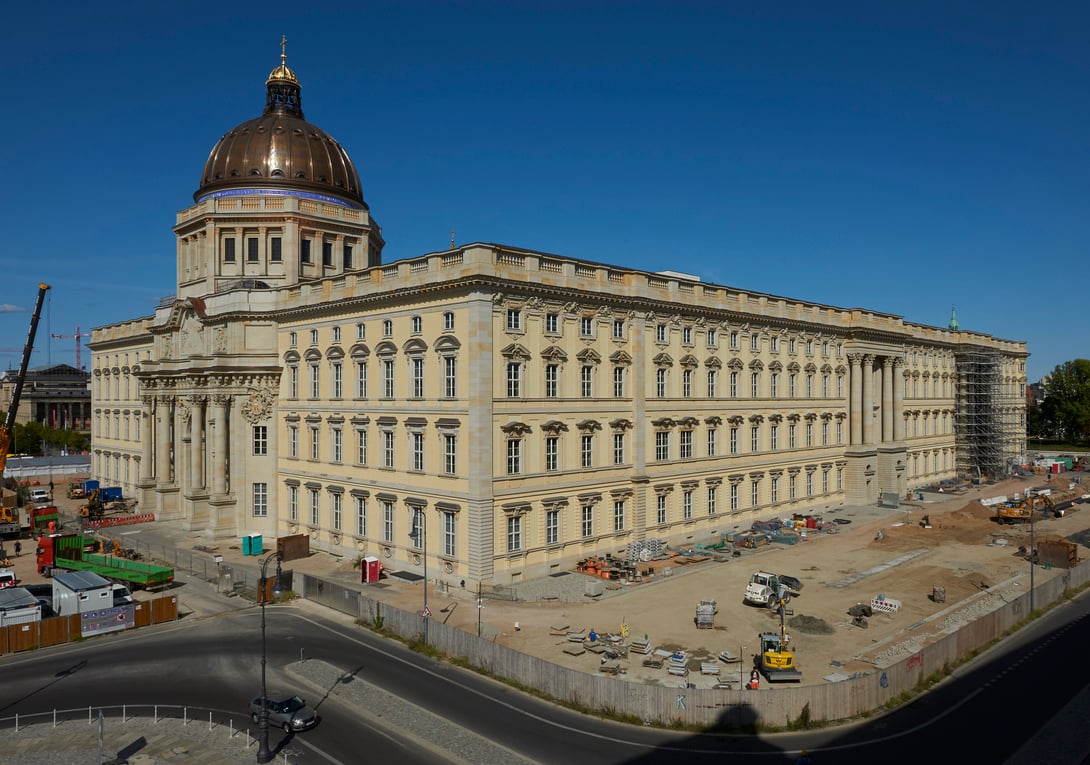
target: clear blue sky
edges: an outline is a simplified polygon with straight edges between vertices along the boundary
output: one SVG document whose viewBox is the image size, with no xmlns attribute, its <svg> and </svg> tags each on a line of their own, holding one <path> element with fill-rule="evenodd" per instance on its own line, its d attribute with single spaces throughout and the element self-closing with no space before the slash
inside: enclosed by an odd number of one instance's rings
<svg viewBox="0 0 1090 765">
<path fill-rule="evenodd" d="M 372 213 L 384 229 L 387 262 L 447 248 L 453 228 L 458 242 L 494 242 L 649 270 L 678 269 L 721 284 L 845 307 L 870 308 L 945 327 L 954 304 L 963 328 L 1029 343 L 1031 383 L 1072 357 L 1089 357 L 1086 289 L 1090 234 L 1090 3 L 808 2 L 524 2 L 270 3 L 18 3 L 8 10 L 0 56 L 6 98 L 2 198 L 4 267 L 0 280 L 0 368 L 17 366 L 39 280 L 54 286 L 32 364 L 74 363 L 74 339 L 49 338 L 151 313 L 158 297 L 174 292 L 174 214 L 191 203 L 207 153 L 224 132 L 262 111 L 265 77 L 278 62 L 281 34 L 288 35 L 288 62 L 300 78 L 305 116 L 340 140 L 356 163 Z"/>
</svg>

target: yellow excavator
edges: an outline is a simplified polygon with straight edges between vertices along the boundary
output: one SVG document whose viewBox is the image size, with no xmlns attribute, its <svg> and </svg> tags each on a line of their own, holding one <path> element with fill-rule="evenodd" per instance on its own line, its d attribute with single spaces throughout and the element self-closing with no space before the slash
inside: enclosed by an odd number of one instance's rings
<svg viewBox="0 0 1090 765">
<path fill-rule="evenodd" d="M 1034 513 L 1042 514 L 1047 511 L 1054 512 L 1052 500 L 1047 495 L 1028 495 L 1021 499 L 1017 494 L 1013 500 L 1002 502 L 996 505 L 996 518 L 999 524 L 1022 523 L 1028 523 L 1033 519 Z"/>
<path fill-rule="evenodd" d="M 759 634 L 760 652 L 755 658 L 756 669 L 771 682 L 801 682 L 802 672 L 795 666 L 795 654 L 791 646 L 789 637 L 786 632 L 786 601 L 781 597 L 778 608 L 780 621 L 779 632 L 767 632 Z"/>
</svg>

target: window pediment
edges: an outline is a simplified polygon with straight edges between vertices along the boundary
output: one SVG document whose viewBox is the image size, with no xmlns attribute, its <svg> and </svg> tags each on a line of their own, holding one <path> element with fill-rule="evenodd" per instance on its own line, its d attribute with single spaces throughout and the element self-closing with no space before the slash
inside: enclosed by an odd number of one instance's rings
<svg viewBox="0 0 1090 765">
<path fill-rule="evenodd" d="M 542 358 L 550 362 L 564 363 L 568 361 L 568 356 L 564 350 L 557 346 L 553 345 L 543 350 L 541 353 Z"/>
<path fill-rule="evenodd" d="M 528 362 L 532 357 L 525 347 L 518 343 L 511 343 L 500 351 L 501 355 L 509 360 Z"/>
</svg>

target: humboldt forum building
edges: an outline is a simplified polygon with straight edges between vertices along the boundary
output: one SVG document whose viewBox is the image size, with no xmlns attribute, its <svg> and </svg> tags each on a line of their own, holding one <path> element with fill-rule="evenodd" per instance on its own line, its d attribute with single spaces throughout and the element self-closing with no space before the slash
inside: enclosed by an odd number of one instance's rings
<svg viewBox="0 0 1090 765">
<path fill-rule="evenodd" d="M 176 291 L 153 314 L 94 329 L 92 340 L 92 473 L 139 500 L 141 509 L 212 544 L 259 533 L 266 539 L 308 534 L 311 548 L 346 557 L 375 556 L 391 569 L 422 572 L 453 586 L 504 585 L 566 569 L 589 555 L 622 554 L 649 539 L 682 547 L 711 542 L 754 521 L 870 504 L 944 479 L 998 476 L 1025 450 L 1025 344 L 958 329 L 915 324 L 877 310 L 838 307 L 710 283 L 677 271 L 651 272 L 481 242 L 384 264 L 383 235 L 362 195 L 359 174 L 344 147 L 303 116 L 300 82 L 283 55 L 267 79 L 264 113 L 226 132 L 208 155 L 192 205 L 176 214 Z"/>
</svg>

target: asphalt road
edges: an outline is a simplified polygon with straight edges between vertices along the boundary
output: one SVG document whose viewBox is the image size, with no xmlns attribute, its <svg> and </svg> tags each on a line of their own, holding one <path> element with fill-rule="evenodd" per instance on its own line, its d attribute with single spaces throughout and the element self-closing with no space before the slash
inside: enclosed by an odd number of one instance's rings
<svg viewBox="0 0 1090 765">
<path fill-rule="evenodd" d="M 269 688 L 301 692 L 324 718 L 315 730 L 289 737 L 274 730 L 273 745 L 289 747 L 294 763 L 356 763 L 365 760 L 398 763 L 489 762 L 454 746 L 450 737 L 462 733 L 499 747 L 496 761 L 586 764 L 702 762 L 793 762 L 798 749 L 811 748 L 815 763 L 943 762 L 967 755 L 974 762 L 1011 762 L 1079 763 L 1090 753 L 1080 716 L 1075 726 L 1054 725 L 1086 695 L 1090 672 L 1078 649 L 1090 642 L 1090 607 L 1085 598 L 1053 613 L 960 670 L 933 691 L 895 712 L 836 729 L 764 736 L 694 735 L 611 723 L 568 712 L 467 671 L 423 657 L 313 606 L 268 608 Z M 89 706 L 150 704 L 179 705 L 236 715 L 238 726 L 250 726 L 246 703 L 259 690 L 259 609 L 251 608 L 211 618 L 193 619 L 0 659 L 0 717 L 61 709 L 84 710 Z M 397 713 L 379 712 L 379 695 L 395 695 L 404 705 Z M 306 669 L 327 664 L 340 671 L 332 682 Z M 1040 731 L 1053 732 L 1026 746 Z"/>
</svg>

